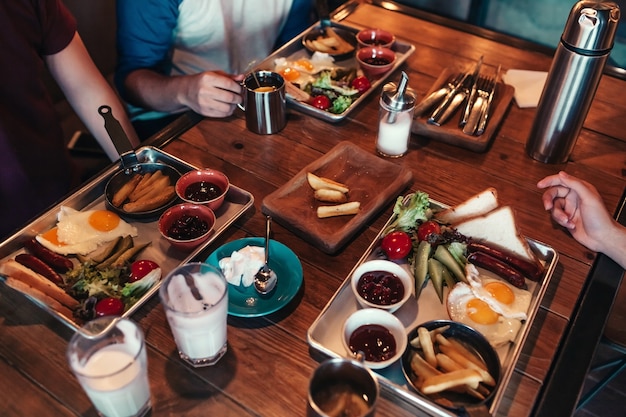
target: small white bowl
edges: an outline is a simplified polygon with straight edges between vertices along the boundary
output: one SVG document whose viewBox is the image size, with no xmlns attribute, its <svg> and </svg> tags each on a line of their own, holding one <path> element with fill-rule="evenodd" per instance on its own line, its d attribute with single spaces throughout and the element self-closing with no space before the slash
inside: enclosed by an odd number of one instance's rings
<svg viewBox="0 0 626 417">
<path fill-rule="evenodd" d="M 364 358 L 364 364 L 371 369 L 381 369 L 389 366 L 400 358 L 403 354 L 407 346 L 407 337 L 405 328 L 401 321 L 394 315 L 384 310 L 372 308 L 358 310 L 350 315 L 346 320 L 343 327 L 343 334 L 342 338 L 344 346 L 349 355 L 353 357 L 356 356 L 356 352 L 352 352 L 350 348 L 350 338 L 353 333 L 362 326 L 371 325 L 379 325 L 385 327 L 391 334 L 395 340 L 396 347 L 394 355 L 386 360 L 382 361 L 371 361 Z"/>
<path fill-rule="evenodd" d="M 382 309 L 393 313 L 398 309 L 408 300 L 412 293 L 413 287 L 413 277 L 401 266 L 391 261 L 385 260 L 371 260 L 363 263 L 358 267 L 354 271 L 351 278 L 351 288 L 361 307 L 366 308 L 373 308 Z M 385 271 L 399 278 L 402 284 L 404 291 L 403 297 L 398 301 L 392 304 L 378 304 L 368 301 L 360 295 L 358 288 L 359 281 L 363 274 L 372 271 Z"/>
</svg>

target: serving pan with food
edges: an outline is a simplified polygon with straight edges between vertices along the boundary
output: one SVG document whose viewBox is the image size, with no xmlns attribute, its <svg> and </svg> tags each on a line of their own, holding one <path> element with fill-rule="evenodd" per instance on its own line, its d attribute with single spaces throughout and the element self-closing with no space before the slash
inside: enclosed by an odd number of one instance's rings
<svg viewBox="0 0 626 417">
<path fill-rule="evenodd" d="M 22 293 L 69 327 L 75 329 L 96 316 L 113 315 L 130 316 L 158 290 L 160 279 L 175 267 L 189 261 L 220 235 L 254 203 L 253 196 L 248 192 L 230 183 L 223 203 L 214 213 L 207 207 L 201 206 L 211 212 L 211 231 L 205 239 L 181 250 L 159 233 L 159 216 L 154 213 L 130 217 L 124 211 L 114 210 L 106 193 L 107 188 L 118 190 L 117 184 L 112 182 L 124 169 L 114 164 L 75 193 L 53 207 L 5 241 L 0 244 L 0 279 L 6 285 Z M 155 147 L 146 146 L 132 152 L 137 161 L 130 166 L 140 165 L 142 174 L 145 167 L 166 166 L 182 174 L 199 169 Z M 178 199 L 175 194 L 172 202 L 163 204 L 158 210 L 167 210 Z M 130 182 L 136 172 L 124 177 Z"/>
<path fill-rule="evenodd" d="M 454 415 L 461 409 L 468 411 L 476 407 L 493 414 L 498 407 L 546 290 L 558 261 L 558 253 L 549 246 L 519 234 L 514 206 L 500 204 L 495 188 L 489 188 L 452 207 L 431 200 L 426 193 L 419 191 L 398 198 L 394 207 L 394 213 L 308 331 L 307 336 L 311 347 L 331 356 L 342 357 L 354 355 L 343 344 L 342 324 L 364 305 L 353 285 L 361 278 L 354 276 L 370 270 L 362 266 L 382 259 L 401 268 L 411 276 L 411 296 L 392 313 L 404 324 L 407 346 L 400 360 L 374 371 L 380 382 L 394 393 L 433 415 Z M 483 381 L 482 371 L 466 369 L 472 366 L 467 362 L 452 364 L 444 358 L 443 362 L 435 361 L 436 357 L 455 355 L 445 344 L 451 337 L 481 357 L 493 380 Z M 372 275 L 380 276 L 395 269 L 380 264 Z M 378 282 L 378 293 L 393 290 L 391 283 Z M 465 389 L 459 396 L 458 385 L 470 385 L 471 395 Z M 488 358 L 491 351 L 496 355 L 499 368 Z M 441 336 L 437 334 L 433 327 L 442 327 Z M 447 327 L 433 324 L 447 321 Z M 389 310 L 388 306 L 380 305 L 380 310 Z"/>
<path fill-rule="evenodd" d="M 256 65 L 255 69 L 266 70 L 280 73 L 286 81 L 287 102 L 288 106 L 304 113 L 329 122 L 338 122 L 344 119 L 397 69 L 415 51 L 415 46 L 402 39 L 395 38 L 388 50 L 394 55 L 392 64 L 381 74 L 372 77 L 365 74 L 356 59 L 357 43 L 356 35 L 362 29 L 333 22 L 326 26 L 315 24 Z"/>
</svg>

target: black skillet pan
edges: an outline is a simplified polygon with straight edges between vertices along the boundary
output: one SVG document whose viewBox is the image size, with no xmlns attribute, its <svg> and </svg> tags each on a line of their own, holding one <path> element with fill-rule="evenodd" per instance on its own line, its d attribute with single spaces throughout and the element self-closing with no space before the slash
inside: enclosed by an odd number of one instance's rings
<svg viewBox="0 0 626 417">
<path fill-rule="evenodd" d="M 105 199 L 108 207 L 112 210 L 124 217 L 135 219 L 152 219 L 157 217 L 177 200 L 176 194 L 164 204 L 156 208 L 150 210 L 138 212 L 128 212 L 123 209 L 123 206 L 117 207 L 112 203 L 115 193 L 136 174 L 143 174 L 152 173 L 159 171 L 170 179 L 170 184 L 174 185 L 181 175 L 176 169 L 166 164 L 158 162 L 139 162 L 130 142 L 123 129 L 113 114 L 111 109 L 108 105 L 104 105 L 98 108 L 99 114 L 103 117 L 106 130 L 121 157 L 121 165 L 120 170 L 109 179 L 105 187 Z"/>
<path fill-rule="evenodd" d="M 336 60 L 342 60 L 353 56 L 356 50 L 357 42 L 355 33 L 343 28 L 338 27 L 332 24 L 329 14 L 327 0 L 316 0 L 316 7 L 320 20 L 320 25 L 311 29 L 303 36 L 302 41 L 303 45 L 309 52 L 313 53 L 317 51 L 327 53 Z M 336 52 L 325 50 L 319 50 L 314 47 L 313 42 L 319 38 L 325 38 L 337 36 L 353 47 L 350 51 L 346 52 L 339 50 Z"/>
<path fill-rule="evenodd" d="M 485 338 L 475 330 L 463 324 L 447 320 L 437 320 L 422 324 L 418 327 L 425 327 L 430 330 L 445 326 L 449 326 L 447 330 L 443 331 L 442 335 L 449 339 L 454 339 L 460 342 L 471 351 L 482 358 L 489 372 L 496 382 L 495 386 L 490 388 L 489 395 L 488 393 L 482 401 L 467 394 L 445 391 L 439 394 L 427 395 L 423 394 L 413 383 L 415 376 L 410 364 L 412 356 L 416 350 L 409 342 L 417 337 L 417 327 L 411 331 L 408 335 L 409 343 L 402 357 L 402 369 L 409 386 L 419 394 L 440 405 L 462 415 L 466 415 L 470 417 L 491 417 L 488 407 L 500 383 L 501 371 L 500 360 L 497 353 Z"/>
</svg>

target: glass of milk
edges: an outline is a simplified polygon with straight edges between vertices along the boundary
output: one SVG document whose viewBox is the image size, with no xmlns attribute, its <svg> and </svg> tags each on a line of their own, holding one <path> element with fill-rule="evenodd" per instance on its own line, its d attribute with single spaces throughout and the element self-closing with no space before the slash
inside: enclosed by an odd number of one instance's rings
<svg viewBox="0 0 626 417">
<path fill-rule="evenodd" d="M 180 266 L 171 271 L 163 281 L 159 291 L 160 298 L 181 358 L 195 367 L 214 365 L 227 351 L 227 325 L 228 299 L 227 282 L 220 269 L 204 263 L 189 263 Z"/>
<path fill-rule="evenodd" d="M 132 320 L 106 316 L 90 321 L 72 336 L 67 351 L 69 365 L 100 416 L 109 417 L 119 417 L 144 416 L 151 408 L 150 388 L 147 371 L 147 358 L 143 332 Z M 111 321 L 119 320 L 112 325 Z"/>
</svg>

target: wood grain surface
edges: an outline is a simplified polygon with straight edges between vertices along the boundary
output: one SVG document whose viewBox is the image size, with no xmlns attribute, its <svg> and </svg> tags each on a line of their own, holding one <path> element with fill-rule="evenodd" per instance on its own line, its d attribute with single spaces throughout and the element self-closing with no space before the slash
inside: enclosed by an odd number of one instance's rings
<svg viewBox="0 0 626 417">
<path fill-rule="evenodd" d="M 500 203 L 515 207 L 521 233 L 554 247 L 559 253 L 559 262 L 496 415 L 518 417 L 531 416 L 562 336 L 583 289 L 595 254 L 576 242 L 567 232 L 553 222 L 541 203 L 542 191 L 535 188 L 538 180 L 562 169 L 596 185 L 611 213 L 616 208 L 625 185 L 626 165 L 626 96 L 616 93 L 626 88 L 626 82 L 603 75 L 583 129 L 568 163 L 557 165 L 542 164 L 529 158 L 523 151 L 536 110 L 509 106 L 486 152 L 479 153 L 413 133 L 407 155 L 388 162 L 401 171 L 412 171 L 413 180 L 407 191 L 421 190 L 444 204 L 453 205 L 490 186 L 497 188 Z M 193 370 L 179 359 L 162 307 L 155 296 L 132 316 L 146 334 L 153 416 L 282 416 L 305 415 L 308 379 L 322 358 L 309 348 L 306 332 L 392 214 L 392 198 L 367 220 L 341 249 L 330 256 L 315 241 L 276 222 L 271 237 L 292 249 L 303 263 L 304 283 L 296 297 L 284 308 L 264 318 L 228 318 L 228 351 L 216 366 Z M 205 258 L 217 247 L 236 238 L 264 235 L 265 221 L 262 210 L 262 201 L 298 176 L 306 166 L 324 157 L 337 145 L 346 140 L 375 159 L 379 89 L 366 100 L 344 121 L 332 124 L 290 109 L 286 127 L 279 134 L 262 136 L 247 131 L 242 111 L 223 119 L 207 118 L 167 143 L 164 150 L 194 165 L 225 171 L 232 183 L 254 194 L 254 209 L 249 210 L 197 258 Z M 65 351 L 72 332 L 15 291 L 0 284 L 0 414 L 7 417 L 36 415 L 95 416 L 96 412 L 67 365 Z M 343 23 L 360 27 L 381 27 L 409 40 L 417 49 L 400 68 L 408 73 L 410 87 L 423 97 L 447 67 L 466 67 L 483 54 L 486 65 L 502 65 L 503 71 L 511 68 L 548 71 L 552 57 L 512 46 L 368 4 L 361 4 Z M 377 403 L 376 417 L 403 417 L 427 415 L 386 390 Z"/>
</svg>

